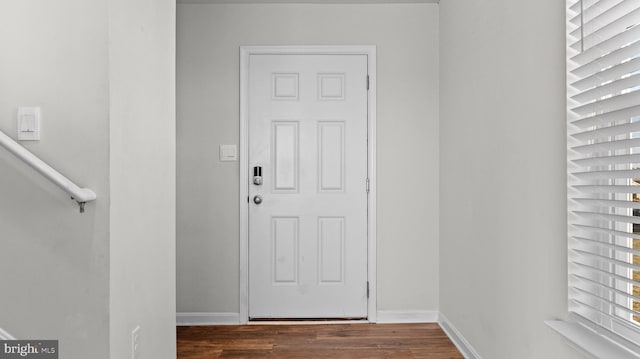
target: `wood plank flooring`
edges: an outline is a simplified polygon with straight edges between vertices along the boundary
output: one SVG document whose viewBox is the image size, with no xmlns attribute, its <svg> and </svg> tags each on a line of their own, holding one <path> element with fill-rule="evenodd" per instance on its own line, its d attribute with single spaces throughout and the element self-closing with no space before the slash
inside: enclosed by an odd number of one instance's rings
<svg viewBox="0 0 640 359">
<path fill-rule="evenodd" d="M 355 324 L 272 325 L 216 326 L 194 326 L 177 328 L 177 359 L 232 358 L 401 358 L 464 359 L 439 326 L 435 323 L 415 324 L 375 324 L 359 323 Z"/>
</svg>

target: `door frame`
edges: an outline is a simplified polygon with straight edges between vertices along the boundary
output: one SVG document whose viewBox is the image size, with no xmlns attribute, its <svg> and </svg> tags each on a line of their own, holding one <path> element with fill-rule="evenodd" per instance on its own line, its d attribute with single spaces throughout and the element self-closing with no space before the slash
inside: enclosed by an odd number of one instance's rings
<svg viewBox="0 0 640 359">
<path fill-rule="evenodd" d="M 376 323 L 377 319 L 376 238 L 376 200 L 377 196 L 376 165 L 376 45 L 366 46 L 240 46 L 240 143 L 239 147 L 240 169 L 240 194 L 239 198 L 240 218 L 240 240 L 239 245 L 240 255 L 239 322 L 246 325 L 249 321 L 249 205 L 248 135 L 249 95 L 249 59 L 251 55 L 266 55 L 270 54 L 291 55 L 311 54 L 318 55 L 366 55 L 369 79 L 368 104 L 368 175 L 369 181 L 367 237 L 367 267 L 369 287 L 369 296 L 367 304 L 367 321 Z"/>
</svg>

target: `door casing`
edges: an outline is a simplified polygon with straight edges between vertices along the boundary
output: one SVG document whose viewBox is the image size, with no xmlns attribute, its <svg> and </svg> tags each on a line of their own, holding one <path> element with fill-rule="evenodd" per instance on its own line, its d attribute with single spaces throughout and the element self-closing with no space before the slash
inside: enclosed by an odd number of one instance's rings
<svg viewBox="0 0 640 359">
<path fill-rule="evenodd" d="M 368 108 L 368 172 L 369 184 L 368 211 L 367 266 L 369 286 L 369 296 L 367 305 L 368 317 L 368 322 L 376 322 L 377 318 L 376 243 L 376 110 L 376 46 L 240 46 L 240 145 L 239 149 L 240 167 L 240 194 L 239 198 L 240 210 L 240 260 L 239 317 L 241 325 L 249 322 L 249 226 L 249 193 L 248 144 L 249 84 L 248 80 L 249 72 L 249 59 L 251 55 L 280 54 L 297 54 L 338 55 L 342 54 L 355 55 L 367 55 L 367 63 L 369 75 Z"/>
</svg>

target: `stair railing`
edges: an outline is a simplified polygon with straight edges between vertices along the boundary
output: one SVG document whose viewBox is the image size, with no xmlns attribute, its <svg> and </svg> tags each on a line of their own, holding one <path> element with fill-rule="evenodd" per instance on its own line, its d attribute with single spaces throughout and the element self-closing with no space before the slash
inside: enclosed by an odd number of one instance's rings
<svg viewBox="0 0 640 359">
<path fill-rule="evenodd" d="M 71 199 L 76 201 L 80 208 L 80 213 L 84 213 L 86 202 L 94 201 L 97 196 L 91 189 L 81 188 L 44 162 L 4 133 L 0 130 L 0 144 L 10 152 L 23 161 L 52 182 L 71 195 Z"/>
<path fill-rule="evenodd" d="M 0 328 L 0 339 L 3 340 L 16 340 L 16 338 L 14 337 L 6 331 L 4 329 Z"/>
</svg>

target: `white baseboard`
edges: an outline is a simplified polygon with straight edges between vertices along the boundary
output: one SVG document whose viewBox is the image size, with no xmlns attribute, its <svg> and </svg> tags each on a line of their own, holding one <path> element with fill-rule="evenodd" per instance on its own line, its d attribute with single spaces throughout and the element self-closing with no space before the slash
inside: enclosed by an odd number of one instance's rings
<svg viewBox="0 0 640 359">
<path fill-rule="evenodd" d="M 448 319 L 445 315 L 436 311 L 378 311 L 377 314 L 376 322 L 381 324 L 400 323 L 438 323 L 442 328 L 454 344 L 466 359 L 482 359 L 481 357 Z M 227 312 L 184 312 L 182 313 L 177 313 L 176 322 L 178 326 L 201 325 L 240 325 L 240 317 L 239 313 Z"/>
<path fill-rule="evenodd" d="M 454 344 L 465 358 L 466 359 L 482 359 L 481 357 L 474 349 L 470 344 L 453 325 L 442 313 L 439 313 L 438 318 L 438 322 L 447 335 Z"/>
<path fill-rule="evenodd" d="M 377 314 L 376 323 L 434 323 L 438 321 L 438 311 L 378 311 Z"/>
<path fill-rule="evenodd" d="M 219 312 L 184 312 L 182 313 L 177 313 L 176 318 L 176 322 L 178 326 L 203 325 L 240 325 L 239 313 L 227 312 L 217 313 Z"/>
<path fill-rule="evenodd" d="M 240 325 L 239 313 L 225 312 L 183 312 L 176 315 L 176 322 L 178 326 L 201 325 Z M 376 323 L 433 323 L 438 322 L 438 311 L 377 311 Z"/>
</svg>

